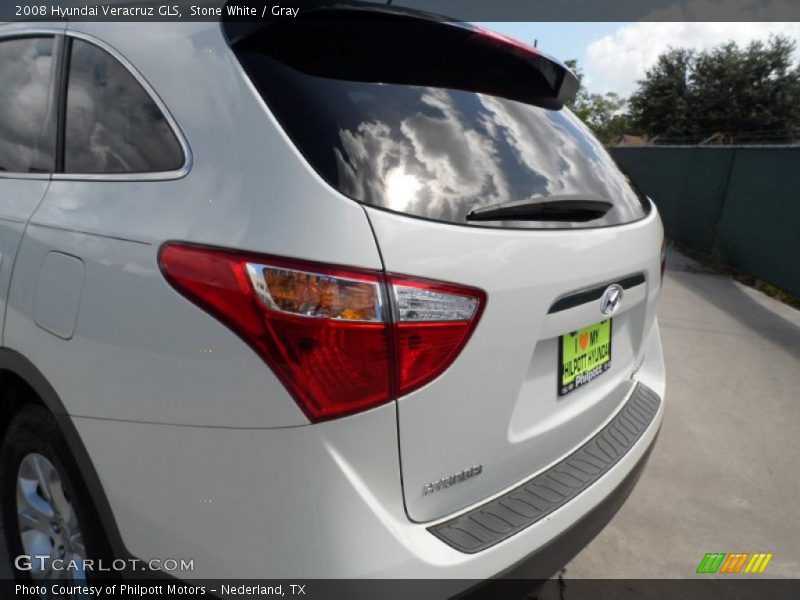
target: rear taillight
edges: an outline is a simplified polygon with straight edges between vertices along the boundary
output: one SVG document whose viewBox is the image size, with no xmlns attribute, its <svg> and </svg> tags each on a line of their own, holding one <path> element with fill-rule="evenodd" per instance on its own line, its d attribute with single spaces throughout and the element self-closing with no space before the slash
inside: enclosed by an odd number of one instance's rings
<svg viewBox="0 0 800 600">
<path fill-rule="evenodd" d="M 159 251 L 159 265 L 166 279 L 184 296 L 231 328 L 261 356 L 312 421 L 324 420 L 371 408 L 418 388 L 440 375 L 460 353 L 477 323 L 486 300 L 484 292 L 471 288 L 381 273 L 168 242 Z"/>
<path fill-rule="evenodd" d="M 479 319 L 479 313 L 485 303 L 485 295 L 481 290 L 390 275 L 388 281 L 393 297 L 395 316 L 395 356 L 397 363 L 397 383 L 399 395 L 405 394 L 426 384 L 446 369 L 460 352 L 467 341 Z"/>
</svg>

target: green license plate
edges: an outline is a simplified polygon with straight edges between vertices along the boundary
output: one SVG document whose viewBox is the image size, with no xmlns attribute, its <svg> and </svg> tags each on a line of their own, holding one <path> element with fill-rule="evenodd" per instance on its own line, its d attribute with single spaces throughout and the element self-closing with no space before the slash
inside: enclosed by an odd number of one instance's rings
<svg viewBox="0 0 800 600">
<path fill-rule="evenodd" d="M 559 370 L 558 395 L 563 396 L 587 384 L 610 368 L 611 352 L 611 319 L 607 319 L 598 323 L 571 333 L 559 337 Z"/>
</svg>

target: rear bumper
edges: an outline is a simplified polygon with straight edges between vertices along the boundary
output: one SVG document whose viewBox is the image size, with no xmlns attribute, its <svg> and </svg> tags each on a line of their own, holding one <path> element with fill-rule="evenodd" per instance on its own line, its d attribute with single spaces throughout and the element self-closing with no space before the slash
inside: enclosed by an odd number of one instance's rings
<svg viewBox="0 0 800 600">
<path fill-rule="evenodd" d="M 497 497 L 456 517 L 430 527 L 429 531 L 451 547 L 466 553 L 481 552 L 526 529 L 568 503 L 601 479 L 635 444 L 657 415 L 662 400 L 644 384 L 638 383 L 623 406 L 609 423 L 577 450 L 534 477 Z"/>
<path fill-rule="evenodd" d="M 524 597 L 554 575 L 583 549 L 609 522 L 629 497 L 644 469 L 655 444 L 655 439 L 631 471 L 609 495 L 588 513 L 556 537 L 495 577 L 464 592 L 460 599 L 479 600 L 483 598 L 496 598 L 501 594 L 505 598 Z"/>
<path fill-rule="evenodd" d="M 631 489 L 657 436 L 665 404 L 661 400 L 653 417 L 637 438 L 599 477 L 551 512 L 487 548 L 471 553 L 458 550 L 431 533 L 430 529 L 454 518 L 450 516 L 437 522 L 417 523 L 409 521 L 404 508 L 397 447 L 395 407 L 388 405 L 347 418 L 310 426 L 266 430 L 191 427 L 72 418 L 97 471 L 127 553 L 145 560 L 167 557 L 194 560 L 194 571 L 172 573 L 182 579 L 291 579 L 325 578 L 448 579 L 453 592 L 509 571 L 527 579 L 550 576 L 604 525 Z M 657 324 L 651 336 L 646 360 L 634 377 L 663 399 L 664 373 Z"/>
</svg>

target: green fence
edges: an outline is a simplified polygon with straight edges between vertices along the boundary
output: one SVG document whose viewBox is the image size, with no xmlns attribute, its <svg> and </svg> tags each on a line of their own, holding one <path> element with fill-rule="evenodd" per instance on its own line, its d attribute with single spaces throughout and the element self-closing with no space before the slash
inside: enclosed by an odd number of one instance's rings
<svg viewBox="0 0 800 600">
<path fill-rule="evenodd" d="M 691 247 L 708 252 L 717 251 L 729 264 L 762 280 L 800 296 L 800 147 L 661 147 L 610 147 L 612 155 L 635 182 L 657 205 L 669 235 Z"/>
</svg>

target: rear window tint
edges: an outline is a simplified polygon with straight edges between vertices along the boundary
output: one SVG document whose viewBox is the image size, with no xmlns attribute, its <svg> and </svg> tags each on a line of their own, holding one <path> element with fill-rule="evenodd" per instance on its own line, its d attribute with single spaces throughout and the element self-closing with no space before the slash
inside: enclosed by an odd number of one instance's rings
<svg viewBox="0 0 800 600">
<path fill-rule="evenodd" d="M 308 40 L 302 61 L 293 60 L 276 50 L 266 31 L 233 48 L 269 106 L 308 161 L 331 186 L 355 200 L 379 208 L 428 219 L 467 225 L 466 215 L 474 209 L 493 204 L 561 194 L 582 194 L 610 199 L 614 207 L 602 218 L 587 222 L 550 223 L 542 221 L 506 222 L 494 225 L 521 227 L 588 227 L 626 223 L 644 217 L 650 204 L 633 188 L 597 139 L 568 109 L 554 110 L 490 94 L 433 85 L 430 65 L 425 66 L 425 85 L 414 85 L 413 69 L 407 68 L 409 84 L 398 83 L 396 74 L 384 78 L 396 83 L 382 83 L 372 64 L 369 78 L 361 74 L 358 81 L 341 78 L 331 63 L 338 50 L 326 38 L 326 48 L 318 48 L 324 68 L 313 68 L 314 41 Z M 353 60 L 352 48 L 348 48 L 348 60 Z M 355 72 L 351 65 L 342 72 Z"/>
<path fill-rule="evenodd" d="M 182 149 L 169 124 L 159 108 L 128 70 L 103 49 L 74 38 L 70 56 L 67 94 L 64 169 L 68 173 L 92 174 L 101 173 L 138 173 L 172 171 L 180 168 L 184 161 Z"/>
<path fill-rule="evenodd" d="M 55 66 L 54 55 L 54 37 L 48 36 L 0 40 L 0 171 L 19 173 L 48 173 L 53 167 L 55 148 L 55 116 L 53 88 Z"/>
</svg>

